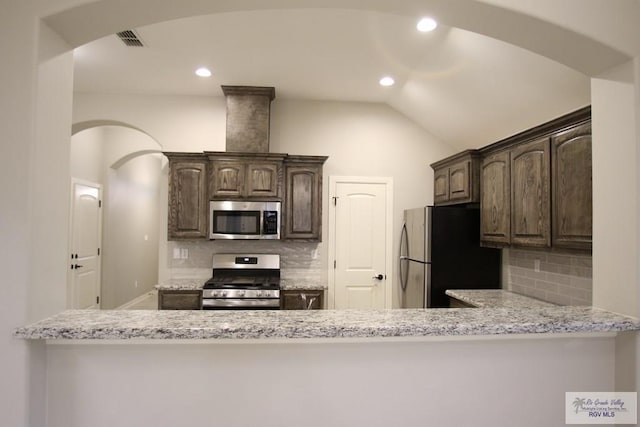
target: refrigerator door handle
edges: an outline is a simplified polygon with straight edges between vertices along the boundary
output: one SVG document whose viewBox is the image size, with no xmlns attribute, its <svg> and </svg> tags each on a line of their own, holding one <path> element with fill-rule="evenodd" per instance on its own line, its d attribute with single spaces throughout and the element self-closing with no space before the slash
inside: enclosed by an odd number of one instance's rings
<svg viewBox="0 0 640 427">
<path fill-rule="evenodd" d="M 424 303 L 424 308 L 431 308 L 431 263 L 424 263 L 426 264 L 425 269 L 425 282 Z"/>
<path fill-rule="evenodd" d="M 409 249 L 408 244 L 408 234 L 406 225 L 405 221 L 402 226 L 400 241 L 400 249 L 399 264 L 398 268 L 399 272 L 401 288 L 403 291 L 406 290 L 408 277 L 408 270 L 407 274 L 403 274 L 403 265 L 409 260 L 408 253 Z M 402 255 L 403 251 L 403 244 L 404 242 L 404 247 L 406 255 Z"/>
<path fill-rule="evenodd" d="M 419 263 L 424 264 L 430 264 L 430 262 L 428 262 L 412 258 L 411 258 L 407 256 L 402 256 L 401 255 L 400 260 L 405 260 Z"/>
</svg>

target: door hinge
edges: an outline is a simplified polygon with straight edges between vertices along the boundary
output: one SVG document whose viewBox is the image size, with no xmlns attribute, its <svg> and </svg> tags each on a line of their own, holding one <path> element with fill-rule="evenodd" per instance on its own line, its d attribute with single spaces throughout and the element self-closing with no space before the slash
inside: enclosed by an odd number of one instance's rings
<svg viewBox="0 0 640 427">
<path fill-rule="evenodd" d="M 100 256 L 101 251 L 99 247 L 97 250 L 97 255 Z"/>
<path fill-rule="evenodd" d="M 333 262 L 333 267 L 335 270 L 337 266 L 337 262 L 335 259 Z"/>
<path fill-rule="evenodd" d="M 98 205 L 99 208 L 103 207 L 102 206 L 102 202 L 103 201 L 99 200 Z"/>
<path fill-rule="evenodd" d="M 96 304 L 99 304 L 100 302 L 100 298 L 98 295 L 96 298 Z"/>
<path fill-rule="evenodd" d="M 337 206 L 337 201 L 338 197 L 332 197 L 334 206 Z"/>
</svg>

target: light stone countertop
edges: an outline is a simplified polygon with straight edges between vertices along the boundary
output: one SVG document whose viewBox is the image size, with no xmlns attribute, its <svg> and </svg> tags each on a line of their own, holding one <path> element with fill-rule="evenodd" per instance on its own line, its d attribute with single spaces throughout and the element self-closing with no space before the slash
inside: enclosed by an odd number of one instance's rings
<svg viewBox="0 0 640 427">
<path fill-rule="evenodd" d="M 449 296 L 457 299 L 473 306 L 483 308 L 532 308 L 553 307 L 557 305 L 551 303 L 501 289 L 473 290 L 459 290 L 447 290 L 446 293 Z"/>
<path fill-rule="evenodd" d="M 162 282 L 155 286 L 155 289 L 160 290 L 202 290 L 204 283 L 210 278 L 180 278 L 178 279 L 170 279 Z M 282 290 L 327 290 L 327 285 L 321 283 L 316 280 L 308 279 L 288 279 L 282 278 L 280 286 Z"/>
<path fill-rule="evenodd" d="M 328 290 L 328 285 L 317 280 L 311 279 L 305 279 L 281 278 L 280 286 L 282 290 Z"/>
<path fill-rule="evenodd" d="M 91 310 L 69 310 L 30 325 L 16 329 L 13 334 L 16 338 L 55 340 L 133 340 L 156 339 L 164 340 L 179 339 L 187 340 L 306 339 L 312 338 L 321 339 L 455 336 L 613 332 L 640 330 L 640 320 L 589 307 L 579 306 L 564 307 L 553 306 L 534 308 L 418 309 L 361 310 L 331 310 L 201 311 Z"/>
<path fill-rule="evenodd" d="M 209 278 L 181 278 L 179 279 L 169 279 L 155 285 L 155 289 L 160 290 L 202 290 L 204 284 Z"/>
</svg>

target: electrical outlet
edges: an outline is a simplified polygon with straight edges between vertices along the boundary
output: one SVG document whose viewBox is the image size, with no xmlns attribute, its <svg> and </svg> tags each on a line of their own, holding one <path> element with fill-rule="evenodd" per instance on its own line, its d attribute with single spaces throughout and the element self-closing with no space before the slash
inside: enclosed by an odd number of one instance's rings
<svg viewBox="0 0 640 427">
<path fill-rule="evenodd" d="M 181 259 L 188 259 L 189 255 L 188 253 L 188 249 L 186 248 L 181 248 Z"/>
<path fill-rule="evenodd" d="M 535 259 L 534 262 L 534 271 L 536 272 L 540 272 L 540 261 L 539 259 Z"/>
<path fill-rule="evenodd" d="M 137 288 L 138 286 L 138 282 L 136 279 L 134 282 L 134 287 Z"/>
<path fill-rule="evenodd" d="M 181 257 L 181 252 L 180 248 L 173 248 L 173 259 L 180 259 Z"/>
</svg>

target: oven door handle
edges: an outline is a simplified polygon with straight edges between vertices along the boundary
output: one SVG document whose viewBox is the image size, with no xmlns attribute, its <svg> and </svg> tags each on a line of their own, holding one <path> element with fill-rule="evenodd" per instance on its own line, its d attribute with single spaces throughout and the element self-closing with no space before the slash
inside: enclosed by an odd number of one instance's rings
<svg viewBox="0 0 640 427">
<path fill-rule="evenodd" d="M 207 309 L 211 308 L 218 309 L 238 309 L 267 308 L 278 309 L 280 306 L 280 302 L 279 298 L 258 299 L 244 298 L 203 298 L 202 303 L 202 308 Z"/>
</svg>

